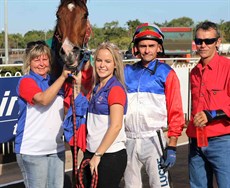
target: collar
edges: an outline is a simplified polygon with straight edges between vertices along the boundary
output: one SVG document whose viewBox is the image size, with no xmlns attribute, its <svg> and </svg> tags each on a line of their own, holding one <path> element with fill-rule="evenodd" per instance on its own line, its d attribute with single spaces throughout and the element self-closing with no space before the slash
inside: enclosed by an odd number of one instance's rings
<svg viewBox="0 0 230 188">
<path fill-rule="evenodd" d="M 158 65 L 159 60 L 157 59 L 155 59 L 149 63 L 147 67 L 143 66 L 141 60 L 139 63 L 138 61 L 138 66 L 142 69 L 148 70 L 151 74 L 152 75 L 154 75 L 156 72 Z"/>
<path fill-rule="evenodd" d="M 37 74 L 31 70 L 30 69 L 29 75 L 30 75 L 41 81 L 45 80 L 49 80 L 50 79 L 50 75 L 48 73 L 45 79 L 43 76 L 42 76 L 38 74 Z"/>
<path fill-rule="evenodd" d="M 216 51 L 214 56 L 206 66 L 210 69 L 212 70 L 215 69 L 219 61 L 219 55 Z M 203 68 L 203 64 L 202 60 L 200 60 L 197 66 L 201 71 Z"/>
<path fill-rule="evenodd" d="M 151 68 L 155 65 L 156 61 L 160 61 L 157 59 L 155 59 L 150 62 L 149 63 L 147 67 L 143 66 L 142 61 L 139 61 L 138 64 L 139 66 L 143 68 L 143 67 L 147 68 Z"/>
<path fill-rule="evenodd" d="M 102 87 L 98 93 L 102 92 L 100 91 L 105 91 L 109 89 L 110 89 L 111 84 L 116 80 L 116 77 L 113 75 L 106 83 L 104 87 Z M 99 88 L 99 82 L 95 87 L 93 91 L 94 95 L 96 93 L 98 86 Z"/>
</svg>

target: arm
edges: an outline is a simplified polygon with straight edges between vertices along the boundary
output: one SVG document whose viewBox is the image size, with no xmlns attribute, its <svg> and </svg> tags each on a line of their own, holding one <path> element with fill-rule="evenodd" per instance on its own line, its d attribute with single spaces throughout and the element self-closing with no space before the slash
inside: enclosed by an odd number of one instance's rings
<svg viewBox="0 0 230 188">
<path fill-rule="evenodd" d="M 194 117 L 194 121 L 193 119 L 194 125 L 194 126 L 198 127 L 202 127 L 207 125 L 206 124 L 215 120 L 222 119 L 226 119 L 230 120 L 230 119 L 223 110 L 204 110 L 200 112 L 198 112 Z"/>
<path fill-rule="evenodd" d="M 184 126 L 185 125 L 185 121 L 184 116 L 182 105 L 182 101 L 180 89 L 180 85 L 179 80 L 175 72 L 176 71 L 171 70 L 167 78 L 165 85 L 166 106 L 167 110 L 168 120 L 168 133 L 169 141 L 168 145 L 171 146 L 176 147 L 177 141 L 179 136 L 180 136 Z"/>
<path fill-rule="evenodd" d="M 69 73 L 71 73 L 70 71 L 65 69 L 65 66 L 61 75 L 48 89 L 42 92 L 40 92 L 34 95 L 33 99 L 33 103 L 36 104 L 40 104 L 45 106 L 49 104 L 50 104 L 57 94 L 61 88 L 65 80 L 68 76 Z"/>
<path fill-rule="evenodd" d="M 108 103 L 110 110 L 110 116 L 109 114 L 110 121 L 110 125 L 105 134 L 101 142 L 101 143 L 97 149 L 95 154 L 99 153 L 99 156 L 94 155 L 90 162 L 91 170 L 92 174 L 95 168 L 96 174 L 98 169 L 97 168 L 100 161 L 100 156 L 102 156 L 113 143 L 114 141 L 117 137 L 123 125 L 123 117 L 127 99 L 125 91 L 119 86 L 114 86 L 111 90 L 108 97 Z"/>
<path fill-rule="evenodd" d="M 98 155 L 99 156 L 94 155 L 90 162 L 91 170 L 91 172 L 93 172 L 95 168 L 96 173 L 98 173 L 97 168 L 98 170 L 98 165 L 102 156 L 112 144 L 117 137 L 122 127 L 123 117 L 124 112 L 124 108 L 122 105 L 118 104 L 114 104 L 110 106 L 110 125 L 103 139 L 96 152 L 96 153 L 100 154 Z"/>
<path fill-rule="evenodd" d="M 230 105 L 229 101 L 230 97 L 230 82 L 228 82 L 226 90 L 227 92 L 226 98 L 226 102 L 222 105 L 220 109 L 215 110 L 211 110 L 207 109 L 199 112 L 195 114 L 193 122 L 194 122 L 194 126 L 199 127 L 207 126 L 205 125 L 208 123 L 210 123 L 216 120 L 224 119 L 228 121 L 230 121 Z"/>
<path fill-rule="evenodd" d="M 183 127 L 185 123 L 183 111 L 182 106 L 182 102 L 180 90 L 180 84 L 175 72 L 172 70 L 169 74 L 166 81 L 165 86 L 166 105 L 167 109 L 168 117 L 168 136 L 169 140 L 168 145 L 166 148 L 164 152 L 163 159 L 161 163 L 161 167 L 166 171 L 174 165 L 176 161 L 176 149 L 178 137 L 180 136 L 183 129 Z"/>
</svg>

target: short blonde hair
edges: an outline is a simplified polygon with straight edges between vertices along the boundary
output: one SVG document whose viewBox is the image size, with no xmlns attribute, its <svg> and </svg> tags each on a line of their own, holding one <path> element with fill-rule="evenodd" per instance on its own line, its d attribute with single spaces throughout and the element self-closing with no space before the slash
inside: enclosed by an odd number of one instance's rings
<svg viewBox="0 0 230 188">
<path fill-rule="evenodd" d="M 50 48 L 46 45 L 45 41 L 33 41 L 28 43 L 27 44 L 27 48 L 25 49 L 24 56 L 24 61 L 23 65 L 22 70 L 24 74 L 29 74 L 30 70 L 30 64 L 32 60 L 42 55 L 47 55 L 49 60 L 50 68 L 51 70 L 51 65 L 52 61 Z"/>
<path fill-rule="evenodd" d="M 114 74 L 116 77 L 121 83 L 125 88 L 124 79 L 124 67 L 123 63 L 122 54 L 120 52 L 119 48 L 114 44 L 110 42 L 102 42 L 97 48 L 94 54 L 94 62 L 97 59 L 98 54 L 101 49 L 107 49 L 111 54 L 116 67 L 114 71 Z M 94 64 L 94 83 L 95 81 L 94 85 L 98 83 L 99 81 L 99 77 L 96 73 L 96 71 L 95 62 Z"/>
</svg>

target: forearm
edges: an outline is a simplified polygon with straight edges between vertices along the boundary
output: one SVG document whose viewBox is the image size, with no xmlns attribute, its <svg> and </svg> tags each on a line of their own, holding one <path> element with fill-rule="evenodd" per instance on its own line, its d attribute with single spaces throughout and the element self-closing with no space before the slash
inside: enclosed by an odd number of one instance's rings
<svg viewBox="0 0 230 188">
<path fill-rule="evenodd" d="M 113 143 L 117 137 L 120 131 L 120 128 L 112 127 L 110 127 L 107 131 L 102 140 L 100 145 L 99 146 L 96 151 L 97 153 L 104 154 Z"/>
<path fill-rule="evenodd" d="M 47 105 L 51 103 L 57 95 L 57 94 L 61 88 L 65 80 L 65 77 L 64 76 L 60 76 L 48 89 L 43 92 L 38 93 L 34 96 L 33 100 L 35 104 Z"/>
<path fill-rule="evenodd" d="M 168 146 L 176 147 L 177 146 L 177 142 L 178 138 L 173 136 L 172 135 L 169 139 Z"/>
<path fill-rule="evenodd" d="M 213 122 L 211 121 L 221 119 L 225 118 L 230 119 L 223 110 L 203 110 L 207 118 L 208 122 Z"/>
</svg>

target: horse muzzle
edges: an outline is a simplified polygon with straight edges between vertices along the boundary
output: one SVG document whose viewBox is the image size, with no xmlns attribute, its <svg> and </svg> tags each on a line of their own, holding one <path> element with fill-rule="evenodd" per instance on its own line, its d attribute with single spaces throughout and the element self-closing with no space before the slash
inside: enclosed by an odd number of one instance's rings
<svg viewBox="0 0 230 188">
<path fill-rule="evenodd" d="M 85 49 L 83 49 L 79 47 L 75 46 L 67 39 L 66 38 L 62 45 L 60 49 L 59 53 L 61 57 L 68 69 L 75 71 L 77 71 L 77 72 L 81 70 L 84 63 L 85 63 L 89 60 L 91 52 Z"/>
<path fill-rule="evenodd" d="M 72 70 L 76 69 L 76 68 L 79 64 L 82 54 L 82 50 L 81 48 L 76 46 L 67 39 L 66 38 L 62 45 L 60 49 L 59 54 L 64 62 L 68 68 Z"/>
</svg>

